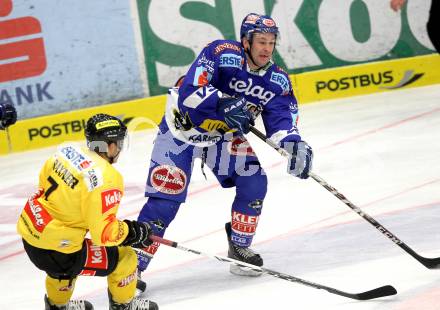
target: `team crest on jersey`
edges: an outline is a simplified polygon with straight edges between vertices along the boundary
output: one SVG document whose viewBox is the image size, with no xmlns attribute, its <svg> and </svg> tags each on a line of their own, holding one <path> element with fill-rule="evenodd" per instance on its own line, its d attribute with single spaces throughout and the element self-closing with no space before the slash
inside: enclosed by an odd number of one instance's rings
<svg viewBox="0 0 440 310">
<path fill-rule="evenodd" d="M 196 68 L 195 73 L 193 84 L 200 87 L 208 85 L 212 77 L 212 74 L 208 72 L 207 68 L 204 66 L 200 66 Z"/>
<path fill-rule="evenodd" d="M 256 155 L 248 141 L 244 137 L 240 136 L 237 136 L 232 139 L 228 144 L 228 150 L 231 155 L 240 156 L 256 156 Z"/>
<path fill-rule="evenodd" d="M 186 182 L 187 178 L 185 172 L 179 168 L 174 166 L 166 165 L 161 165 L 154 168 L 151 173 L 150 181 L 152 185 L 157 191 L 162 193 L 176 195 L 182 193 L 186 187 Z"/>
<path fill-rule="evenodd" d="M 122 193 L 120 190 L 116 189 L 111 189 L 109 190 L 103 191 L 101 194 L 102 210 L 102 214 L 106 213 L 106 212 L 112 208 L 118 206 L 122 198 Z"/>
<path fill-rule="evenodd" d="M 271 76 L 270 81 L 280 86 L 282 89 L 283 90 L 282 95 L 287 95 L 290 91 L 290 87 L 288 79 L 285 75 L 280 73 L 272 72 Z"/>
</svg>

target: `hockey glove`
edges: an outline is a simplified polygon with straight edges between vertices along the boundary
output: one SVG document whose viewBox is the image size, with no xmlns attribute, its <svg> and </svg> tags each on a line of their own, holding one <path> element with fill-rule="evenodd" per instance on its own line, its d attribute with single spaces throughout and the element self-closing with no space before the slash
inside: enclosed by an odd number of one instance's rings
<svg viewBox="0 0 440 310">
<path fill-rule="evenodd" d="M 15 123 L 17 119 L 17 115 L 15 107 L 9 104 L 0 104 L 0 129 L 4 129 L 9 126 Z"/>
<path fill-rule="evenodd" d="M 312 168 L 313 155 L 313 151 L 311 147 L 304 141 L 297 142 L 288 142 L 284 144 L 283 148 L 286 150 L 292 155 L 288 162 L 287 171 L 290 174 L 301 179 L 307 179 Z"/>
<path fill-rule="evenodd" d="M 243 97 L 235 98 L 232 97 L 228 98 L 220 98 L 218 102 L 217 111 L 218 115 L 223 118 L 225 122 L 230 129 L 235 129 L 242 133 L 247 134 L 250 129 L 250 125 L 254 125 L 254 120 L 252 114 L 246 107 L 246 101 Z"/>
<path fill-rule="evenodd" d="M 126 246 L 130 246 L 136 248 L 143 248 L 147 247 L 153 243 L 153 241 L 149 239 L 152 233 L 151 227 L 148 223 L 144 222 L 137 221 L 123 220 L 128 226 L 128 230 L 129 230 L 128 234 L 126 238 L 121 245 Z"/>
</svg>

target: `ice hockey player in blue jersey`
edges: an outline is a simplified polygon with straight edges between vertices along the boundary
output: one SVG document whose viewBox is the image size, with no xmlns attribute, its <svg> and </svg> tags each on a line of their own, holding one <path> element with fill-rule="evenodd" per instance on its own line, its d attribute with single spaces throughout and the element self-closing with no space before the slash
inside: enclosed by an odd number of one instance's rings
<svg viewBox="0 0 440 310">
<path fill-rule="evenodd" d="M 235 259 L 259 266 L 264 265 L 261 256 L 250 249 L 257 227 L 267 189 L 267 178 L 255 153 L 245 137 L 256 118 L 261 115 L 267 137 L 290 152 L 293 158 L 288 163 L 288 173 L 303 179 L 307 178 L 312 164 L 312 149 L 302 139 L 297 129 L 298 107 L 288 75 L 271 60 L 279 32 L 274 20 L 269 16 L 252 13 L 244 17 L 240 32 L 241 42 L 229 40 L 217 40 L 210 43 L 199 54 L 178 86 L 169 90 L 165 115 L 160 124 L 151 159 L 145 195 L 149 198 L 139 214 L 138 221 L 149 222 L 157 236 L 162 236 L 175 217 L 181 203 L 185 201 L 195 158 L 202 158 L 202 164 L 210 168 L 223 188 L 235 187 L 236 195 L 231 207 L 231 221 L 225 225 L 229 247 L 228 256 Z M 138 254 L 140 272 L 146 268 L 160 244 L 154 243 L 145 251 Z M 260 273 L 231 266 L 231 272 L 240 275 L 256 276 Z"/>
</svg>

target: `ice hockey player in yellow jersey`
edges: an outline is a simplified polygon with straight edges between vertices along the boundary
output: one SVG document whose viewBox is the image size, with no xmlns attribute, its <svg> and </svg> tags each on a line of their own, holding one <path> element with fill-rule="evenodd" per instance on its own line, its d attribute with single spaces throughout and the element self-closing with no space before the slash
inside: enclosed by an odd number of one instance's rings
<svg viewBox="0 0 440 310">
<path fill-rule="evenodd" d="M 133 248 L 144 248 L 150 245 L 151 227 L 146 223 L 128 220 L 121 221 L 116 216 L 124 190 L 122 175 L 111 165 L 116 162 L 123 147 L 128 128 L 117 118 L 106 114 L 96 114 L 87 121 L 85 132 L 88 148 L 74 144 L 63 144 L 45 163 L 39 174 L 39 188 L 27 201 L 17 223 L 17 229 L 23 240 L 24 248 L 33 264 L 47 273 L 46 280 L 45 310 L 62 309 L 66 310 L 79 309 L 93 309 L 92 303 L 84 300 L 71 300 L 76 280 L 79 275 L 90 276 L 107 276 L 110 309 L 121 310 L 144 310 L 159 309 L 156 303 L 135 296 L 137 276 L 137 257 Z M 85 237 L 88 232 L 91 238 Z"/>
</svg>

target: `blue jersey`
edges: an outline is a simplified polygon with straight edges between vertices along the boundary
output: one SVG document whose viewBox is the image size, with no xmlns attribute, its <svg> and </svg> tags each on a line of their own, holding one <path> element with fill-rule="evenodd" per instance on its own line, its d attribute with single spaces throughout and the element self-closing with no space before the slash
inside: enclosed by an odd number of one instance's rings
<svg viewBox="0 0 440 310">
<path fill-rule="evenodd" d="M 298 110 L 296 101 L 289 78 L 285 71 L 275 64 L 271 62 L 263 68 L 257 71 L 251 71 L 248 66 L 245 53 L 239 42 L 228 40 L 216 40 L 205 47 L 191 66 L 180 87 L 170 89 L 167 101 L 166 119 L 168 126 L 175 136 L 182 141 L 200 146 L 212 144 L 220 141 L 223 135 L 230 130 L 224 121 L 217 113 L 217 104 L 220 97 L 227 96 L 243 96 L 252 107 L 261 113 L 267 137 L 278 144 L 289 141 L 301 141 L 297 128 Z"/>
</svg>

